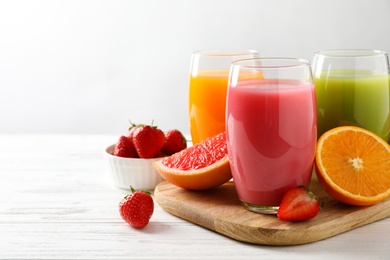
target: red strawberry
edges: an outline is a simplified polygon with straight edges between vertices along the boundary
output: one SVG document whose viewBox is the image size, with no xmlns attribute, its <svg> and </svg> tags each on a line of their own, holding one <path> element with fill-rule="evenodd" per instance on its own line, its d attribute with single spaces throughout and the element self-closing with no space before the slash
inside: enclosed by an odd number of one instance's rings
<svg viewBox="0 0 390 260">
<path fill-rule="evenodd" d="M 179 130 L 173 129 L 175 130 L 170 130 L 165 132 L 165 142 L 161 152 L 165 153 L 167 155 L 171 155 L 184 149 L 187 147 L 187 142 L 185 138 Z"/>
<path fill-rule="evenodd" d="M 137 128 L 138 127 L 140 126 L 133 123 L 130 121 L 131 127 L 130 125 L 129 130 L 127 136 L 127 138 L 128 136 L 131 140 L 134 132 Z"/>
<path fill-rule="evenodd" d="M 130 158 L 136 158 L 139 156 L 138 155 L 135 148 L 133 143 L 132 140 L 125 136 L 121 136 L 115 146 L 114 153 L 115 156 Z"/>
<path fill-rule="evenodd" d="M 119 206 L 119 211 L 122 219 L 133 227 L 138 228 L 142 228 L 146 226 L 149 222 L 154 210 L 154 203 L 152 198 L 149 192 L 143 191 L 135 191 L 131 186 L 131 193 L 127 195 L 120 201 Z"/>
<path fill-rule="evenodd" d="M 287 191 L 283 198 L 279 208 L 277 214 L 280 220 L 287 221 L 302 221 L 310 219 L 316 216 L 321 209 L 323 205 L 319 201 L 318 197 L 311 192 L 307 187 L 303 186 L 298 186 L 300 187 L 293 188 Z"/>
<path fill-rule="evenodd" d="M 142 125 L 137 127 L 133 133 L 133 142 L 137 152 L 140 158 L 152 158 L 157 157 L 160 153 L 165 141 L 165 136 L 163 132 L 155 126 L 147 125 Z"/>
</svg>

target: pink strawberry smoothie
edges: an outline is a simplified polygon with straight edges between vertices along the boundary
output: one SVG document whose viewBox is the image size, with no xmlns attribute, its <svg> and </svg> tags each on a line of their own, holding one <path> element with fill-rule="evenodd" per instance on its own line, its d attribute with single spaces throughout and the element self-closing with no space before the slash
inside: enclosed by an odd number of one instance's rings
<svg viewBox="0 0 390 260">
<path fill-rule="evenodd" d="M 243 202 L 263 206 L 278 206 L 283 196 L 288 189 L 301 185 L 309 185 L 313 166 L 316 141 L 317 122 L 314 86 L 308 83 L 298 83 L 290 81 L 276 81 L 263 80 L 259 81 L 242 81 L 239 86 L 229 88 L 227 105 L 226 122 L 228 152 L 233 178 L 239 198 Z"/>
</svg>

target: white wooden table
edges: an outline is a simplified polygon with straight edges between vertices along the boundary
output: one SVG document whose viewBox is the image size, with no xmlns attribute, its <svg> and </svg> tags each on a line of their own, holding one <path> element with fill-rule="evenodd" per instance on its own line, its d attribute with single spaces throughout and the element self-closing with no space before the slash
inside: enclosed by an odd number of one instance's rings
<svg viewBox="0 0 390 260">
<path fill-rule="evenodd" d="M 297 246 L 279 247 L 248 244 L 236 241 L 173 216 L 166 212 L 156 203 L 154 213 L 148 226 L 141 230 L 133 229 L 122 220 L 118 212 L 118 202 L 128 192 L 117 188 L 113 185 L 106 171 L 103 159 L 103 151 L 106 146 L 116 142 L 117 136 L 103 135 L 0 135 L 0 259 L 300 259 L 390 259 L 390 218 L 382 220 L 319 242 Z"/>
</svg>

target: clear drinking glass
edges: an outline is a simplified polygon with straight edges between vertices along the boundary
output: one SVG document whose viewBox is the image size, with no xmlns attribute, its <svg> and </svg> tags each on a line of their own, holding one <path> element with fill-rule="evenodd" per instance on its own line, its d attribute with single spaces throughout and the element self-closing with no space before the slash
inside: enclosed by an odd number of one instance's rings
<svg viewBox="0 0 390 260">
<path fill-rule="evenodd" d="M 376 50 L 332 50 L 322 51 L 315 53 L 313 61 L 313 73 L 317 99 L 318 129 L 318 137 L 328 130 L 338 126 L 349 125 L 353 125 L 363 127 L 381 136 L 384 140 L 389 141 L 390 105 L 389 78 L 389 63 L 388 56 L 385 52 Z"/>
<path fill-rule="evenodd" d="M 250 211 L 269 214 L 276 213 L 283 196 L 288 189 L 301 185 L 309 186 L 312 173 L 317 135 L 316 100 L 310 67 L 310 63 L 306 60 L 290 58 L 262 58 L 258 59 L 249 59 L 233 62 L 230 69 L 229 84 L 227 99 L 226 126 L 228 154 L 234 182 L 240 201 Z"/>
<path fill-rule="evenodd" d="M 225 130 L 225 118 L 226 98 L 229 70 L 231 62 L 237 60 L 241 59 L 258 57 L 258 52 L 254 50 L 205 50 L 201 51 L 193 52 L 190 71 L 189 88 L 189 111 L 190 131 L 193 144 L 198 143 L 210 136 L 213 136 Z"/>
</svg>

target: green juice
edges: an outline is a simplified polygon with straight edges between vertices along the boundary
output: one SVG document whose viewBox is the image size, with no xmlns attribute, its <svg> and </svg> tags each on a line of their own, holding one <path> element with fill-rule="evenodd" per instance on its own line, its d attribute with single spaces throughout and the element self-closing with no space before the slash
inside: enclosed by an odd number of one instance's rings
<svg viewBox="0 0 390 260">
<path fill-rule="evenodd" d="M 389 86 L 390 84 L 389 75 L 375 75 L 371 72 L 357 71 L 323 71 L 320 76 L 314 78 L 317 102 L 318 130 L 318 137 L 328 130 L 338 126 L 349 125 L 353 125 L 362 127 L 374 132 L 388 142 L 389 141 L 390 95 Z"/>
</svg>

